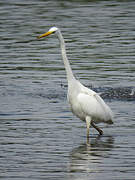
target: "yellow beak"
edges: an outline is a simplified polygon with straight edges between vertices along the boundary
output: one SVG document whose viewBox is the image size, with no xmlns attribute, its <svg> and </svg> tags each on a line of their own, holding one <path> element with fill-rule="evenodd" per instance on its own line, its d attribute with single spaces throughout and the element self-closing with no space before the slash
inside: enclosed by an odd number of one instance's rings
<svg viewBox="0 0 135 180">
<path fill-rule="evenodd" d="M 52 31 L 49 31 L 37 37 L 39 38 L 39 39 L 43 37 L 47 36 L 53 33 Z"/>
</svg>

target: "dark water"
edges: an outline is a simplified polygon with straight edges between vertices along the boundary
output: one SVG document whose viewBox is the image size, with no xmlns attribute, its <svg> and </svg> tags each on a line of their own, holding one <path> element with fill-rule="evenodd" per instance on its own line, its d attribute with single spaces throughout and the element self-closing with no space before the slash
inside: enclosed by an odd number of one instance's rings
<svg viewBox="0 0 135 180">
<path fill-rule="evenodd" d="M 85 180 L 95 180 L 99 179 L 110 180 L 135 180 L 135 145 L 134 141 L 135 135 L 135 36 L 135 1 L 93 1 L 55 1 L 31 0 L 27 1 L 7 0 L 5 1 L 0 1 L 0 37 L 1 41 L 0 46 L 0 179 L 8 180 L 13 179 L 28 179 L 35 180 L 39 179 L 56 180 L 62 179 Z M 70 112 L 66 98 L 67 86 L 67 82 L 65 78 L 65 72 L 60 53 L 59 43 L 55 35 L 42 40 L 37 40 L 36 37 L 42 33 L 46 32 L 49 28 L 54 25 L 58 26 L 62 30 L 67 46 L 67 52 L 75 75 L 79 78 L 82 83 L 98 92 L 101 92 L 104 99 L 112 109 L 115 115 L 114 124 L 110 126 L 103 124 L 98 125 L 105 131 L 103 137 L 98 137 L 97 132 L 91 128 L 90 137 L 90 142 L 86 143 L 86 125 L 78 119 Z"/>
</svg>

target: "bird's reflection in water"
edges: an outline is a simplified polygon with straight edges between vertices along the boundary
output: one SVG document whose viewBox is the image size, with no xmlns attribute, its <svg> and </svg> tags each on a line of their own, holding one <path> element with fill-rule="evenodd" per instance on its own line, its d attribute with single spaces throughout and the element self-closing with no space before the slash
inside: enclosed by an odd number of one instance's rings
<svg viewBox="0 0 135 180">
<path fill-rule="evenodd" d="M 71 159 L 70 164 L 69 171 L 73 173 L 93 172 L 99 172 L 101 171 L 100 166 L 102 163 L 103 159 L 109 157 L 109 153 L 113 147 L 114 139 L 110 136 L 108 137 L 104 137 L 90 138 L 89 143 L 88 140 L 86 144 L 83 144 L 81 145 L 77 148 L 73 149 L 73 150 L 71 153 Z"/>
</svg>

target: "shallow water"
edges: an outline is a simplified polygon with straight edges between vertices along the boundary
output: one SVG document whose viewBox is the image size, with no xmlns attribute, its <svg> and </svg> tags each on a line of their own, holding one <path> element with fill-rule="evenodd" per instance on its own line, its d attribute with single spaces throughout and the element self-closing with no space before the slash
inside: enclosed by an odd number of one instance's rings
<svg viewBox="0 0 135 180">
<path fill-rule="evenodd" d="M 52 1 L 25 1 L 9 0 L 0 2 L 1 33 L 0 34 L 1 41 L 0 48 L 0 148 L 0 178 L 8 180 L 11 179 L 46 179 L 51 180 L 55 179 L 92 180 L 102 179 L 107 180 L 133 180 L 135 176 L 135 146 L 134 142 L 135 130 L 135 113 L 134 109 L 135 105 L 135 53 L 134 49 L 135 33 L 135 1 L 129 1 Z M 65 76 L 65 72 L 60 52 L 59 43 L 57 39 L 54 35 L 42 40 L 37 40 L 37 36 L 47 31 L 50 27 L 55 25 L 60 27 L 66 42 L 68 55 L 75 75 L 85 85 L 100 93 L 111 108 L 115 116 L 113 125 L 99 124 L 105 133 L 102 137 L 98 137 L 97 132 L 92 128 L 90 132 L 90 143 L 86 142 L 86 125 L 71 113 L 66 99 L 67 83 Z"/>
</svg>

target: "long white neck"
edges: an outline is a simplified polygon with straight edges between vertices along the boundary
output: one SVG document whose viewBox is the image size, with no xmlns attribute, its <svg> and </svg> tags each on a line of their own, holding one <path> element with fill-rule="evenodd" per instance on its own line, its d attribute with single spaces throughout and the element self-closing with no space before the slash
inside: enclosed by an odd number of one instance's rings
<svg viewBox="0 0 135 180">
<path fill-rule="evenodd" d="M 64 39 L 59 29 L 57 32 L 57 33 L 60 43 L 61 51 L 62 55 L 65 68 L 68 82 L 73 79 L 75 79 L 75 78 L 72 71 L 71 67 L 66 54 L 65 44 Z"/>
</svg>

